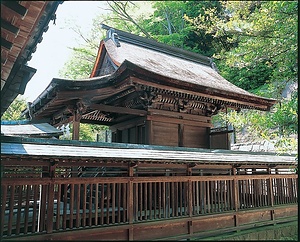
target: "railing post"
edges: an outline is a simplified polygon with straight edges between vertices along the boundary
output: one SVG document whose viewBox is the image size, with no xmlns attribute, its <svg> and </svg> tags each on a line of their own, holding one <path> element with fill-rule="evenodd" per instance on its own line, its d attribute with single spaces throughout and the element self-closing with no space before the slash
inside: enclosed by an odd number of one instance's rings
<svg viewBox="0 0 300 242">
<path fill-rule="evenodd" d="M 128 240 L 131 241 L 133 240 L 133 225 L 132 227 L 133 221 L 133 215 L 134 217 L 133 210 L 133 183 L 134 167 L 137 165 L 133 163 L 129 163 L 128 168 L 128 175 L 129 177 L 128 181 L 127 198 L 128 198 L 127 205 L 127 213 L 129 224 L 130 225 L 131 225 L 128 230 Z"/>
<path fill-rule="evenodd" d="M 268 174 L 270 174 L 270 176 L 268 180 L 269 180 L 269 190 L 268 188 L 270 206 L 272 207 L 271 212 L 270 210 L 271 220 L 272 220 L 274 225 L 276 224 L 275 217 L 275 213 L 273 208 L 274 206 L 274 198 L 273 185 L 272 180 L 271 169 L 269 166 L 268 170 Z"/>
<path fill-rule="evenodd" d="M 238 170 L 234 167 L 232 168 L 233 178 L 233 193 L 234 207 L 235 213 L 234 215 L 235 227 L 238 227 L 239 225 L 238 216 L 237 214 L 239 206 L 239 202 L 238 189 L 238 181 L 236 177 L 237 171 Z"/>
<path fill-rule="evenodd" d="M 47 210 L 47 217 L 46 222 L 47 224 L 46 229 L 47 233 L 52 233 L 53 231 L 53 227 L 54 219 L 53 221 L 54 209 L 54 184 L 51 180 L 50 183 L 48 185 L 48 193 Z"/>
<path fill-rule="evenodd" d="M 193 192 L 192 185 L 193 185 L 191 180 L 189 178 L 188 183 L 188 211 L 190 219 L 192 218 L 193 214 Z M 189 221 L 188 222 L 188 228 L 189 234 L 193 234 L 193 227 L 192 220 L 191 220 Z M 190 176 L 192 175 L 192 167 L 188 165 L 187 168 L 187 175 Z"/>
</svg>

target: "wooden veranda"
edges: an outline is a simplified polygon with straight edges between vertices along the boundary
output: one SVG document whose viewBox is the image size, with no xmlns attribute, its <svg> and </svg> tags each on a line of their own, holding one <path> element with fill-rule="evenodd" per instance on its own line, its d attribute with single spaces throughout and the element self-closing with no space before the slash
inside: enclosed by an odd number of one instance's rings
<svg viewBox="0 0 300 242">
<path fill-rule="evenodd" d="M 2 193 L 1 216 L 1 240 L 37 240 L 145 240 L 194 237 L 240 230 L 251 227 L 297 220 L 298 208 L 298 176 L 293 170 L 297 166 L 294 155 L 277 155 L 269 153 L 252 153 L 222 150 L 112 143 L 102 143 L 9 137 L 2 137 L 1 150 L 2 159 L 1 163 L 2 173 L 1 189 Z"/>
</svg>

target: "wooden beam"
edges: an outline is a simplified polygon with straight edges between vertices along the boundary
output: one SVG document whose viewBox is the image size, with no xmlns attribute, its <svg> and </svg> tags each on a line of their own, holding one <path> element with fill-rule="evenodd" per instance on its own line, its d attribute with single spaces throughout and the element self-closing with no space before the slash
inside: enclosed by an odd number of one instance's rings
<svg viewBox="0 0 300 242">
<path fill-rule="evenodd" d="M 88 108 L 102 111 L 115 113 L 126 114 L 141 116 L 145 116 L 147 115 L 147 111 L 143 110 L 132 109 L 123 107 L 119 107 L 107 105 L 101 104 L 93 104 Z"/>
<path fill-rule="evenodd" d="M 210 123 L 207 123 L 198 121 L 186 120 L 176 118 L 164 117 L 159 116 L 155 115 L 148 115 L 147 118 L 147 120 L 162 122 L 177 124 L 184 124 L 193 126 L 206 127 L 212 127 L 214 126 Z"/>
<path fill-rule="evenodd" d="M 8 50 L 12 50 L 11 49 L 13 45 L 14 44 L 1 37 L 1 46 L 2 46 Z"/>
<path fill-rule="evenodd" d="M 12 10 L 23 17 L 26 15 L 28 10 L 23 6 L 18 3 L 17 1 L 4 1 L 0 3 L 2 4 L 8 8 Z"/>
<path fill-rule="evenodd" d="M 207 123 L 211 122 L 211 117 L 197 115 L 181 113 L 177 112 L 168 111 L 164 110 L 152 109 L 148 109 L 148 113 L 151 115 L 158 115 L 170 117 L 174 118 L 178 118 L 188 120 L 198 121 Z"/>
<path fill-rule="evenodd" d="M 1 27 L 16 35 L 18 35 L 18 34 L 20 30 L 20 29 L 13 25 L 9 22 L 5 20 L 2 17 L 1 20 Z"/>
<path fill-rule="evenodd" d="M 127 120 L 121 123 L 117 123 L 117 124 L 111 126 L 110 128 L 112 131 L 116 131 L 118 129 L 122 130 L 123 129 L 127 129 L 133 127 L 137 125 L 140 125 L 144 123 L 145 122 L 145 118 L 139 117 L 138 117 L 134 119 Z"/>
</svg>

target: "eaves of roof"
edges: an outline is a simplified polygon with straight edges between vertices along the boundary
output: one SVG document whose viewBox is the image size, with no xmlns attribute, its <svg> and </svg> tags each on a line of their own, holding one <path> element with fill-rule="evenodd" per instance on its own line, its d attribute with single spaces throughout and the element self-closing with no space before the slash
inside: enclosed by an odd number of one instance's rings
<svg viewBox="0 0 300 242">
<path fill-rule="evenodd" d="M 147 73 L 144 77 L 149 80 L 155 80 L 156 83 L 162 83 L 161 79 L 168 80 L 167 86 L 182 88 L 182 90 L 193 90 L 213 96 L 219 99 L 231 99 L 236 102 L 241 102 L 246 103 L 245 108 L 252 108 L 262 110 L 269 110 L 271 106 L 275 104 L 276 100 L 258 96 L 248 92 L 236 86 L 225 79 L 214 69 L 208 63 L 210 58 L 177 48 L 158 43 L 152 40 L 117 30 L 112 31 L 118 34 L 117 45 L 112 38 L 102 39 L 95 64 L 91 76 L 95 77 L 98 69 L 101 65 L 101 60 L 106 53 L 115 65 L 120 67 L 125 63 L 132 67 L 132 71 Z M 180 51 L 185 52 L 185 57 L 180 56 Z M 167 50 L 170 47 L 172 51 Z M 108 29 L 109 25 L 104 28 Z M 262 105 L 266 107 L 258 107 Z M 249 107 L 246 106 L 248 102 Z M 192 56 L 194 58 L 188 58 Z"/>
<path fill-rule="evenodd" d="M 31 105 L 31 109 L 38 110 L 47 104 L 55 94 L 64 91 L 70 91 L 74 92 L 74 96 L 76 96 L 76 92 L 87 91 L 85 92 L 92 91 L 106 87 L 116 85 L 128 77 L 135 77 L 146 82 L 145 85 L 152 86 L 164 89 L 172 90 L 179 93 L 187 92 L 197 96 L 204 95 L 212 99 L 232 103 L 240 104 L 247 108 L 252 108 L 260 110 L 268 110 L 277 100 L 264 98 L 249 93 L 249 95 L 243 95 L 233 92 L 225 92 L 220 90 L 178 80 L 173 79 L 169 77 L 163 76 L 149 70 L 141 67 L 127 60 L 125 60 L 114 73 L 104 76 L 85 79 L 73 80 L 54 78 L 46 89 L 36 98 Z M 29 112 L 28 108 L 22 111 L 22 116 L 28 116 Z"/>
</svg>

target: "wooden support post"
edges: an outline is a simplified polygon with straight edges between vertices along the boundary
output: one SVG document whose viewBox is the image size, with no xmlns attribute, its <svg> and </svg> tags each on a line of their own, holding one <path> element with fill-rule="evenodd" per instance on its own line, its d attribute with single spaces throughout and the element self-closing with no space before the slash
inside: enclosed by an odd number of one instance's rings
<svg viewBox="0 0 300 242">
<path fill-rule="evenodd" d="M 235 223 L 235 227 L 238 227 L 239 225 L 238 221 L 238 217 L 237 213 L 239 208 L 239 204 L 238 187 L 238 180 L 236 178 L 237 170 L 234 166 L 232 169 L 233 177 L 234 177 L 233 184 L 233 192 L 234 208 L 235 212 L 234 217 Z"/>
<path fill-rule="evenodd" d="M 274 196 L 273 185 L 271 176 L 270 176 L 269 180 L 268 178 L 269 186 L 268 185 L 269 202 L 270 204 L 269 205 L 273 208 L 274 206 Z M 275 213 L 274 209 L 273 209 L 269 212 L 271 212 L 271 220 L 273 221 L 273 225 L 277 224 L 276 223 L 275 217 Z M 268 168 L 268 173 L 271 175 L 271 169 L 272 168 Z"/>
<path fill-rule="evenodd" d="M 53 225 L 54 221 L 53 219 L 54 211 L 54 184 L 52 183 L 48 185 L 48 193 L 47 210 L 47 219 L 45 220 L 47 224 L 46 227 L 47 234 L 48 233 L 52 233 L 53 229 Z"/>
<path fill-rule="evenodd" d="M 80 123 L 80 121 L 78 121 L 74 120 L 73 123 L 73 129 L 72 136 L 72 140 L 79 140 Z"/>
<path fill-rule="evenodd" d="M 145 142 L 146 140 L 146 144 L 150 145 L 153 144 L 153 124 L 151 120 L 147 120 L 146 123 L 146 130 L 145 130 L 146 132 L 145 133 L 146 137 Z"/>
<path fill-rule="evenodd" d="M 184 145 L 184 124 L 178 124 L 178 145 L 179 147 L 183 147 Z"/>
<path fill-rule="evenodd" d="M 133 182 L 134 168 L 135 164 L 129 163 L 128 166 L 128 176 L 131 177 L 128 181 L 127 198 L 128 198 L 127 205 L 128 206 L 127 213 L 128 220 L 129 224 L 133 224 L 134 208 L 133 204 L 134 200 L 133 191 Z M 133 226 L 130 226 L 128 230 L 128 239 L 129 241 L 133 241 L 134 238 L 133 233 Z"/>
<path fill-rule="evenodd" d="M 188 205 L 189 217 L 192 217 L 193 215 L 193 200 L 192 185 L 192 181 L 190 180 L 188 180 L 188 202 L 189 200 Z"/>
<path fill-rule="evenodd" d="M 188 197 L 188 211 L 189 217 L 192 217 L 193 213 L 193 196 L 192 181 L 190 180 L 188 180 L 188 184 L 187 184 L 188 189 L 187 193 Z M 188 163 L 187 168 L 187 176 L 191 176 L 192 174 L 192 168 Z"/>
</svg>

